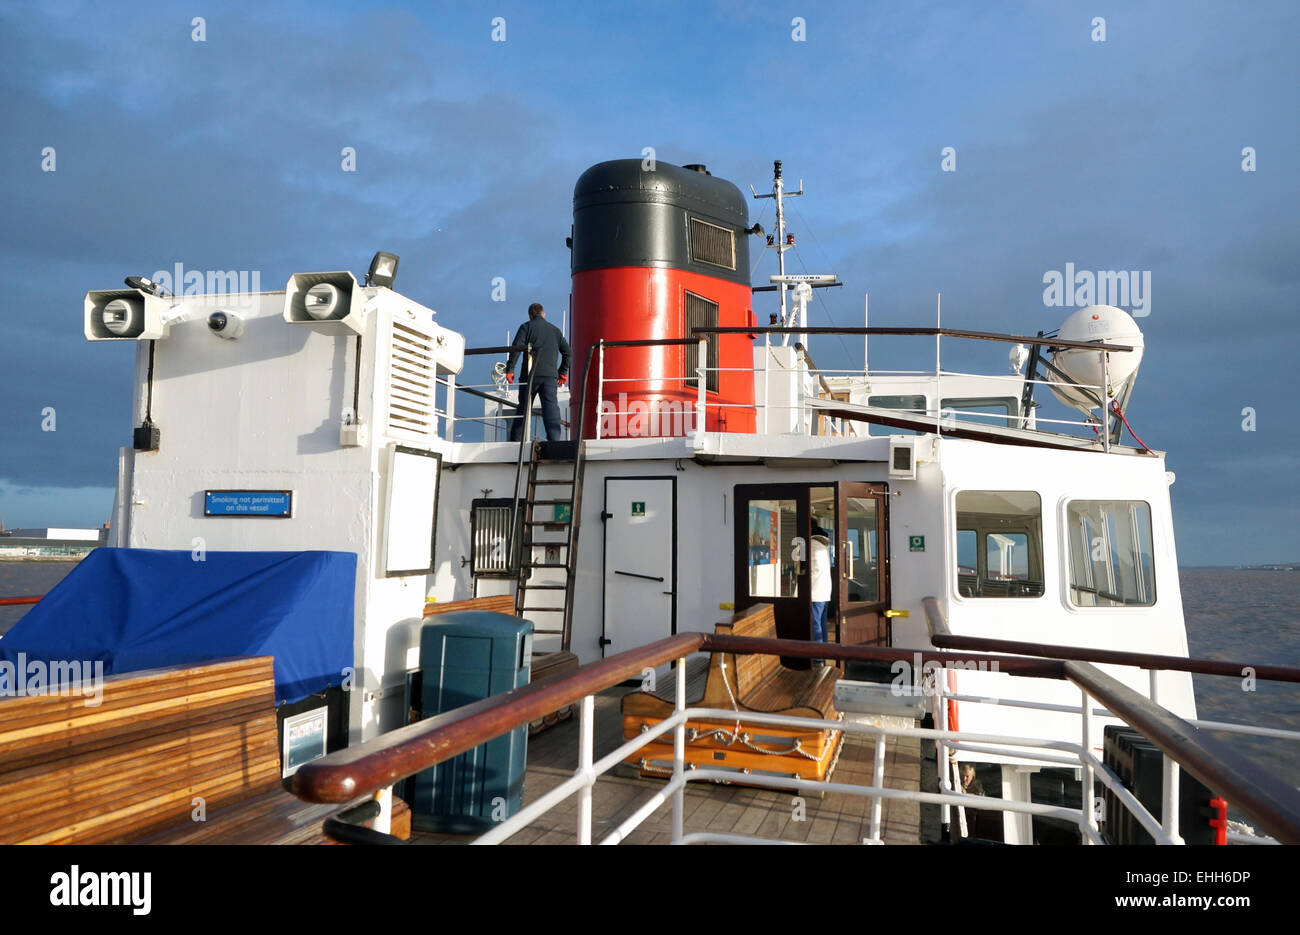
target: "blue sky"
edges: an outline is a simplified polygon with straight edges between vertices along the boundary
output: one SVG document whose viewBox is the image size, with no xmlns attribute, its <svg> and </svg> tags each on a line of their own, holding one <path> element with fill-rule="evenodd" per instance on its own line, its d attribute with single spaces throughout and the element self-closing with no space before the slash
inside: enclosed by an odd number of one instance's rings
<svg viewBox="0 0 1300 935">
<path fill-rule="evenodd" d="M 0 410 L 0 513 L 9 525 L 98 525 L 108 516 L 118 446 L 130 443 L 132 347 L 86 343 L 80 334 L 83 292 L 170 267 L 259 270 L 264 288 L 279 288 L 293 271 L 365 267 L 376 248 L 402 255 L 398 287 L 477 343 L 498 343 L 535 299 L 556 310 L 566 305 L 572 184 L 587 165 L 653 148 L 661 161 L 707 163 L 715 174 L 762 190 L 778 157 L 809 194 L 791 203 L 797 269 L 838 272 L 847 287 L 820 293 L 813 323 L 860 324 L 863 292 L 870 291 L 873 325 L 931 324 L 938 290 L 947 326 L 1029 333 L 1058 326 L 1069 310 L 1043 306 L 1044 272 L 1075 268 L 1150 270 L 1153 296 L 1131 421 L 1146 443 L 1169 452 L 1180 560 L 1188 565 L 1300 560 L 1296 350 L 1300 183 L 1296 88 L 1300 86 L 1300 16 L 1294 3 L 1026 3 L 290 4 L 0 3 L 0 96 L 6 130 L 0 141 L 0 254 L 8 299 L 0 308 L 0 342 L 8 404 Z M 1004 370 L 1004 350 L 951 342 L 944 366 Z M 927 364 L 931 345 L 873 341 L 873 367 Z M 813 346 L 823 368 L 859 365 L 857 339 Z M 508 302 L 491 302 L 491 280 L 505 277 Z M 356 172 L 340 171 L 342 147 L 356 148 Z M 940 171 L 942 148 L 956 149 L 956 172 Z M 42 409 L 53 406 L 58 430 L 41 432 Z M 506 42 L 491 41 L 495 16 L 506 18 Z M 1254 407 L 1257 431 L 1242 432 L 1243 407 Z M 56 172 L 42 172 L 43 149 L 55 147 Z M 1256 172 L 1241 171 L 1245 146 L 1256 150 Z M 192 41 L 192 17 L 204 17 L 205 41 Z M 1106 42 L 1092 41 L 1096 16 L 1105 17 Z M 792 41 L 794 18 L 804 20 L 807 41 Z"/>
</svg>

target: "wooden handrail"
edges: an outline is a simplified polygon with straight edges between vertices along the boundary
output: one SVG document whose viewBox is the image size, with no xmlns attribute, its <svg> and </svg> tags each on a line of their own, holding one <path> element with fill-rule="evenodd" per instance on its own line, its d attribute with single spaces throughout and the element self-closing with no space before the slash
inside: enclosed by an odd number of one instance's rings
<svg viewBox="0 0 1300 935">
<path fill-rule="evenodd" d="M 1156 669 L 1241 678 L 1249 673 L 1257 679 L 1300 683 L 1300 668 L 1227 661 L 1195 659 L 1177 656 L 1079 647 L 953 634 L 935 597 L 927 597 L 922 600 L 932 644 L 941 649 L 1002 653 L 1053 659 L 1132 666 L 1147 669 Z"/>
<path fill-rule="evenodd" d="M 700 650 L 705 634 L 685 632 L 584 666 L 572 675 L 496 695 L 392 731 L 364 743 L 340 750 L 301 766 L 293 778 L 293 792 L 309 802 L 347 802 L 388 787 L 398 781 L 473 748 L 513 728 L 551 713 L 585 697 L 639 675 L 647 667 L 654 667 Z"/>
<path fill-rule="evenodd" d="M 922 665 L 951 663 L 965 665 L 973 661 L 969 655 L 950 652 L 854 645 L 831 644 L 817 641 L 799 641 L 775 638 L 746 637 L 723 634 L 705 634 L 702 651 L 772 655 L 797 658 L 830 659 L 845 661 L 905 662 L 912 666 L 919 660 Z M 1056 660 L 980 654 L 978 660 L 991 666 L 996 663 L 996 671 L 1018 676 L 1065 679 L 1063 663 Z"/>
<path fill-rule="evenodd" d="M 1073 661 L 1131 666 L 1147 669 L 1158 669 L 1241 678 L 1250 673 L 1256 679 L 1300 683 L 1300 669 L 1283 666 L 1196 659 L 1176 656 L 1066 646 L 950 634 L 936 635 L 930 639 L 935 646 L 946 649 L 995 652 Z"/>
<path fill-rule="evenodd" d="M 381 735 L 365 743 L 340 750 L 302 766 L 294 776 L 293 789 L 297 796 L 311 802 L 347 802 L 387 787 L 400 780 L 475 747 L 507 731 L 637 676 L 646 668 L 667 663 L 700 650 L 829 659 L 915 662 L 919 655 L 921 663 L 968 662 L 968 657 L 955 653 L 858 646 L 698 633 L 683 633 L 586 665 L 570 676 L 499 694 Z M 1062 662 L 1011 657 L 980 657 L 985 661 L 997 661 L 1000 670 L 1016 675 L 1063 678 Z"/>
<path fill-rule="evenodd" d="M 1190 724 L 1087 662 L 1068 661 L 1064 663 L 1066 676 L 1130 725 L 1218 795 L 1225 798 L 1283 843 L 1300 844 L 1300 791 L 1236 753 L 1204 731 Z"/>
</svg>

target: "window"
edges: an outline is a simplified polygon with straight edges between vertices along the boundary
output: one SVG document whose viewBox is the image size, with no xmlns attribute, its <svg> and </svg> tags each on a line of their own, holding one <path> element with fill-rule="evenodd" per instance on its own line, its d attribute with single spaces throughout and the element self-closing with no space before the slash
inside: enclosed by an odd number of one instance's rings
<svg viewBox="0 0 1300 935">
<path fill-rule="evenodd" d="M 922 416 L 926 413 L 927 405 L 926 397 L 922 395 L 878 395 L 868 397 L 868 405 L 881 408 L 904 410 L 908 410 L 911 415 Z M 895 435 L 900 434 L 913 435 L 917 433 L 913 430 L 876 424 L 869 424 L 869 434 L 873 436 Z"/>
<path fill-rule="evenodd" d="M 471 511 L 471 529 L 472 541 L 471 572 L 473 577 L 513 577 L 517 572 L 517 564 L 513 563 L 512 546 L 509 531 L 514 502 L 511 498 L 480 498 L 472 500 Z M 522 527 L 523 511 L 522 504 L 519 510 L 519 521 Z"/>
<path fill-rule="evenodd" d="M 691 254 L 693 261 L 706 263 L 732 270 L 736 270 L 735 235 L 732 230 L 692 217 L 690 221 L 690 234 Z"/>
<path fill-rule="evenodd" d="M 872 498 L 847 497 L 845 501 L 846 507 L 846 548 L 843 555 L 837 557 L 842 564 L 839 570 L 842 577 L 848 580 L 847 599 L 851 602 L 876 602 L 880 600 L 879 587 L 879 564 L 878 541 L 879 519 L 876 500 Z"/>
<path fill-rule="evenodd" d="M 797 522 L 797 503 L 791 499 L 781 500 L 751 500 L 748 506 L 749 594 L 754 597 L 796 597 L 798 593 L 798 570 L 796 561 L 792 558 Z"/>
<path fill-rule="evenodd" d="M 959 593 L 963 596 L 974 596 L 978 583 L 979 564 L 977 556 L 978 534 L 974 529 L 958 529 L 957 534 L 957 569 Z"/>
<path fill-rule="evenodd" d="M 1150 509 L 1148 503 L 1137 501 L 1081 501 L 1069 501 L 1066 511 L 1066 532 L 1070 561 L 1070 600 L 1073 605 L 1084 607 L 1152 606 L 1156 598 Z"/>
<path fill-rule="evenodd" d="M 1040 597 L 1044 594 L 1041 506 L 1040 496 L 1034 491 L 961 491 L 956 496 L 956 572 L 958 592 L 963 597 L 988 598 Z"/>
<path fill-rule="evenodd" d="M 691 333 L 694 328 L 718 328 L 718 304 L 687 290 L 684 294 L 684 336 L 697 337 Z M 707 347 L 706 391 L 717 392 L 719 379 L 718 362 L 718 334 L 709 334 L 705 336 Z M 684 348 L 685 375 L 684 386 L 697 389 L 698 346 L 688 346 Z"/>
<path fill-rule="evenodd" d="M 996 398 L 946 398 L 941 401 L 942 414 L 945 418 L 1004 427 L 1017 427 L 1019 421 L 1009 417 L 1017 415 L 1019 408 L 1018 401 L 1010 396 Z"/>
</svg>

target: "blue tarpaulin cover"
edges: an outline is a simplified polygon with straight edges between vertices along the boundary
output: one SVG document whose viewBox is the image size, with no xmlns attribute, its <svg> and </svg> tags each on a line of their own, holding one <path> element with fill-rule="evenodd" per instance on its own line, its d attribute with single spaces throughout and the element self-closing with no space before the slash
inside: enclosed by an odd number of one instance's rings
<svg viewBox="0 0 1300 935">
<path fill-rule="evenodd" d="M 103 660 L 105 676 L 231 656 L 269 655 L 275 658 L 276 703 L 292 703 L 343 681 L 344 669 L 353 665 L 353 622 L 356 555 L 343 552 L 207 552 L 199 562 L 189 551 L 100 548 L 91 553 L 0 639 L 0 657 L 17 665 L 20 651 L 27 661 Z"/>
</svg>

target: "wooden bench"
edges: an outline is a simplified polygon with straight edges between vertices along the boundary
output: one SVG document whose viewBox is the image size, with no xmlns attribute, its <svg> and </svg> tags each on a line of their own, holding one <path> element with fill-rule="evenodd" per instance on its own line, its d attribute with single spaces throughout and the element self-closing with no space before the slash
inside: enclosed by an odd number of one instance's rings
<svg viewBox="0 0 1300 935">
<path fill-rule="evenodd" d="M 547 653 L 533 653 L 530 664 L 530 683 L 534 684 L 570 675 L 579 668 L 578 658 L 572 652 L 558 651 Z M 435 615 L 464 610 L 482 610 L 515 615 L 514 595 L 509 594 L 466 599 L 452 602 L 427 604 L 422 615 L 426 618 Z M 573 716 L 577 709 L 577 705 L 568 705 L 529 724 L 530 737 Z"/>
<path fill-rule="evenodd" d="M 272 657 L 252 657 L 142 671 L 104 678 L 99 705 L 88 707 L 82 694 L 46 694 L 0 698 L 0 843 L 327 843 L 321 829 L 324 819 L 342 810 L 336 805 L 309 805 L 282 788 Z M 201 799 L 204 821 L 194 820 Z"/>
<path fill-rule="evenodd" d="M 842 731 L 825 728 L 794 729 L 755 723 L 737 725 L 737 721 L 693 720 L 687 723 L 686 762 L 689 768 L 712 767 L 747 773 L 767 773 L 825 781 L 833 768 L 843 736 Z M 712 653 L 701 697 L 691 698 L 691 683 L 687 685 L 688 706 L 759 712 L 835 721 L 839 718 L 834 706 L 834 685 L 840 674 L 834 667 L 816 667 L 807 671 L 785 668 L 776 656 Z M 674 687 L 665 683 L 655 692 L 635 691 L 622 698 L 623 738 L 632 739 L 674 712 Z M 766 638 L 776 638 L 774 613 L 771 605 L 756 605 L 715 626 L 718 634 Z M 671 772 L 673 755 L 671 731 L 633 755 L 627 762 L 637 765 L 644 776 L 664 776 Z"/>
</svg>

